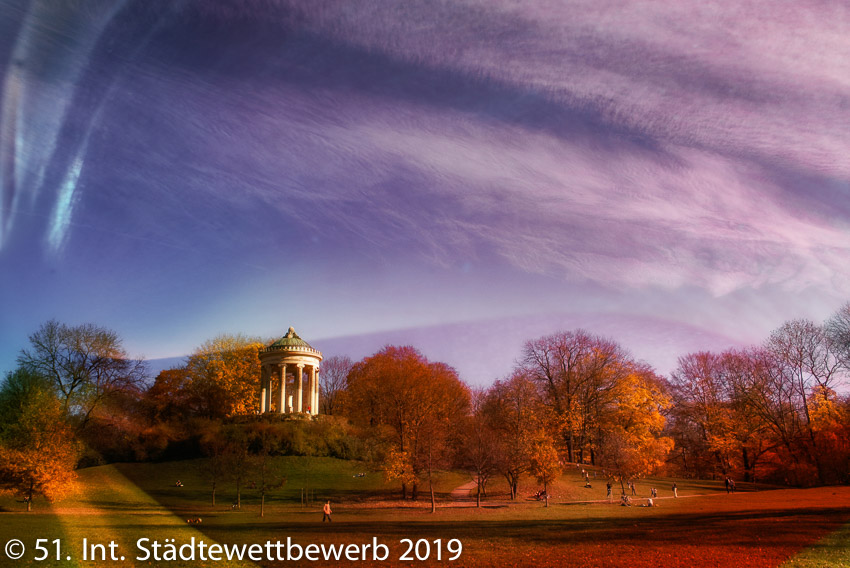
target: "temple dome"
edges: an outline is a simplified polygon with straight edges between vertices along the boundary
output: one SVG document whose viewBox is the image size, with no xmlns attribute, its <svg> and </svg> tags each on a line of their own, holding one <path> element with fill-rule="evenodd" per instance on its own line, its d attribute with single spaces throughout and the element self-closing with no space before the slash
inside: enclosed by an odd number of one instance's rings
<svg viewBox="0 0 850 568">
<path fill-rule="evenodd" d="M 286 335 L 262 350 L 264 353 L 279 352 L 311 353 L 318 356 L 321 361 L 322 356 L 320 352 L 312 347 L 308 343 L 298 336 L 293 327 L 290 327 Z"/>
</svg>

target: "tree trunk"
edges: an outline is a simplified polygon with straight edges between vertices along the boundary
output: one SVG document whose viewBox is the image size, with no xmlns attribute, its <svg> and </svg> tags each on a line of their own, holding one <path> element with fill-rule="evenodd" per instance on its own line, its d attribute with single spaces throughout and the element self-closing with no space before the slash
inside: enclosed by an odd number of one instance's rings
<svg viewBox="0 0 850 568">
<path fill-rule="evenodd" d="M 264 508 L 265 494 L 265 490 L 264 488 L 261 492 L 261 500 L 260 517 L 264 517 Z"/>
<path fill-rule="evenodd" d="M 432 480 L 432 452 L 431 445 L 429 440 L 428 470 L 428 478 L 430 494 L 431 502 L 431 514 L 435 513 L 436 509 L 435 502 L 435 498 Z"/>
<path fill-rule="evenodd" d="M 216 483 L 217 482 L 213 481 L 212 488 L 212 507 L 215 507 L 216 503 Z"/>
</svg>

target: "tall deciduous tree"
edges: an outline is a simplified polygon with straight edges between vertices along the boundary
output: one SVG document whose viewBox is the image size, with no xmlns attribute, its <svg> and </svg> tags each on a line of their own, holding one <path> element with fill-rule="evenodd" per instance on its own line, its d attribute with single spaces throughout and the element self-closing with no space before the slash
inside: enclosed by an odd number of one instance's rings
<svg viewBox="0 0 850 568">
<path fill-rule="evenodd" d="M 825 324 L 825 332 L 828 339 L 831 343 L 833 349 L 841 361 L 846 371 L 850 371 L 850 303 L 846 303 L 829 318 Z"/>
<path fill-rule="evenodd" d="M 509 484 L 511 499 L 516 499 L 520 480 L 528 472 L 531 465 L 530 454 L 533 438 L 545 422 L 544 409 L 537 384 L 526 376 L 523 371 L 517 370 L 507 380 L 495 382 L 488 392 L 484 410 L 489 428 L 496 433 L 496 467 Z"/>
<path fill-rule="evenodd" d="M 353 366 L 353 362 L 349 356 L 331 356 L 324 360 L 321 367 L 320 396 L 320 409 L 322 414 L 328 415 L 332 415 L 339 412 L 339 399 L 342 392 L 346 389 L 348 381 L 348 375 Z"/>
<path fill-rule="evenodd" d="M 152 384 L 142 395 L 142 405 L 150 420 L 155 423 L 184 417 L 189 413 L 197 413 L 197 403 L 193 399 L 188 388 L 190 381 L 188 370 L 185 367 L 161 371 Z"/>
<path fill-rule="evenodd" d="M 646 366 L 632 364 L 626 369 L 624 377 L 617 385 L 609 423 L 600 448 L 601 464 L 613 472 L 620 481 L 650 474 L 663 464 L 673 445 L 673 439 L 663 435 L 665 423 L 664 413 L 671 404 L 662 379 Z"/>
<path fill-rule="evenodd" d="M 266 496 L 269 491 L 280 487 L 286 483 L 286 478 L 279 472 L 275 462 L 271 459 L 273 454 L 279 447 L 279 438 L 276 434 L 272 425 L 264 422 L 256 422 L 248 426 L 248 436 L 251 442 L 253 469 L 254 473 L 258 475 L 258 488 L 260 492 L 260 517 L 264 517 Z"/>
<path fill-rule="evenodd" d="M 207 341 L 197 348 L 189 358 L 186 366 L 189 377 L 187 388 L 201 415 L 210 418 L 218 418 L 241 414 L 255 414 L 259 409 L 259 399 L 258 392 L 261 371 L 258 352 L 264 346 L 258 339 L 237 335 L 224 334 Z"/>
<path fill-rule="evenodd" d="M 30 347 L 22 350 L 18 360 L 21 366 L 50 380 L 59 398 L 66 416 L 73 415 L 78 419 L 81 428 L 85 426 L 94 411 L 112 395 L 137 390 L 145 378 L 145 364 L 140 360 L 131 359 L 123 347 L 121 339 L 114 331 L 91 324 L 68 326 L 51 319 L 29 337 Z"/>
<path fill-rule="evenodd" d="M 458 432 L 457 445 L 457 463 L 469 471 L 476 482 L 476 499 L 477 507 L 481 507 L 481 499 L 486 490 L 487 483 L 497 471 L 498 456 L 497 435 L 496 431 L 490 426 L 486 412 L 487 391 L 479 389 L 472 392 L 470 414 L 463 420 Z"/>
<path fill-rule="evenodd" d="M 610 403 L 610 396 L 623 374 L 623 363 L 631 358 L 616 342 L 579 330 L 568 332 L 561 332 L 530 341 L 524 345 L 521 366 L 524 372 L 542 386 L 545 400 L 552 410 L 557 420 L 569 461 L 584 461 L 587 456 L 594 462 L 593 453 L 599 442 L 599 438 L 604 429 L 602 415 Z"/>
<path fill-rule="evenodd" d="M 786 323 L 772 333 L 767 343 L 766 347 L 780 367 L 782 373 L 781 377 L 786 381 L 801 415 L 808 439 L 807 448 L 810 459 L 814 463 L 820 483 L 824 483 L 826 478 L 821 459 L 815 425 L 812 417 L 811 396 L 816 390 L 825 393 L 832 391 L 840 376 L 841 363 L 837 354 L 822 327 L 808 320 L 795 320 Z"/>
<path fill-rule="evenodd" d="M 383 429 L 387 432 L 397 461 L 399 456 L 404 456 L 412 471 L 413 497 L 417 494 L 418 482 L 422 474 L 428 472 L 436 453 L 442 454 L 447 432 L 458 419 L 465 415 L 469 400 L 468 390 L 451 367 L 441 363 L 431 363 L 413 347 L 388 346 L 377 353 L 354 365 L 349 375 L 349 382 L 344 405 L 345 413 L 355 424 L 378 432 Z M 402 496 L 406 498 L 408 477 L 402 478 Z"/>
<path fill-rule="evenodd" d="M 729 473 L 732 460 L 738 449 L 738 439 L 735 434 L 738 422 L 726 383 L 727 365 L 723 355 L 706 352 L 697 352 L 679 358 L 677 369 L 671 375 L 675 407 L 673 411 L 676 432 L 684 449 L 690 453 L 689 467 L 700 476 L 718 471 L 725 475 Z"/>
<path fill-rule="evenodd" d="M 250 469 L 251 461 L 250 447 L 252 441 L 244 426 L 239 424 L 231 424 L 222 428 L 222 433 L 226 442 L 224 450 L 224 465 L 227 475 L 235 484 L 236 495 L 235 506 L 241 509 L 241 499 L 242 489 Z"/>
</svg>

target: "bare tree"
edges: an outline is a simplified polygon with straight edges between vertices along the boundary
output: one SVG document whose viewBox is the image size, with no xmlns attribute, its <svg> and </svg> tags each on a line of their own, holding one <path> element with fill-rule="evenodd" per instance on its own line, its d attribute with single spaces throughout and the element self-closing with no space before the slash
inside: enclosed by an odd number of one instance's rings
<svg viewBox="0 0 850 568">
<path fill-rule="evenodd" d="M 809 442 L 807 449 L 809 457 L 816 467 L 819 482 L 824 484 L 825 478 L 812 417 L 811 396 L 816 392 L 834 392 L 834 387 L 840 376 L 841 363 L 822 327 L 808 320 L 793 320 L 786 323 L 772 333 L 765 346 L 778 364 L 781 371 L 781 377 L 794 395 L 792 401 L 802 416 Z"/>
<path fill-rule="evenodd" d="M 66 416 L 73 415 L 79 419 L 79 427 L 84 428 L 93 412 L 111 396 L 123 392 L 136 391 L 144 380 L 146 371 L 143 361 L 129 358 L 116 332 L 91 324 L 85 324 L 71 327 L 51 319 L 29 337 L 30 348 L 22 350 L 17 360 L 21 366 L 50 380 L 57 392 Z"/>
<path fill-rule="evenodd" d="M 348 375 L 353 366 L 353 362 L 349 356 L 332 356 L 323 361 L 321 369 L 320 392 L 320 410 L 322 414 L 332 415 L 339 412 L 339 395 L 347 388 L 348 382 Z"/>
<path fill-rule="evenodd" d="M 846 372 L 850 372 L 850 303 L 845 303 L 825 324 L 825 332 L 836 354 L 840 359 Z"/>
</svg>

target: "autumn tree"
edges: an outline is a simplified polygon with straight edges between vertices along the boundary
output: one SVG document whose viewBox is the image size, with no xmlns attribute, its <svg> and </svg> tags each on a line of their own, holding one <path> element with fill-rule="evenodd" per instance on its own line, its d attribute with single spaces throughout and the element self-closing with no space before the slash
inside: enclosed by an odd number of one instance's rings
<svg viewBox="0 0 850 568">
<path fill-rule="evenodd" d="M 412 486 L 416 480 L 412 463 L 411 455 L 407 452 L 391 447 L 388 451 L 381 466 L 384 478 L 388 483 L 397 482 L 401 484 L 403 489 L 408 486 Z"/>
<path fill-rule="evenodd" d="M 544 415 L 545 411 L 537 384 L 526 376 L 521 370 L 517 370 L 508 379 L 496 381 L 488 391 L 483 411 L 486 416 L 488 428 L 495 433 L 496 468 L 505 478 L 509 486 L 511 499 L 516 499 L 521 478 L 528 473 L 531 465 L 530 451 L 533 438 L 545 422 Z"/>
<path fill-rule="evenodd" d="M 191 395 L 190 389 L 187 388 L 190 382 L 189 371 L 185 367 L 165 370 L 159 373 L 152 384 L 142 395 L 141 403 L 150 421 L 154 423 L 183 418 L 188 414 L 197 413 L 197 404 Z"/>
<path fill-rule="evenodd" d="M 75 475 L 74 471 L 77 455 L 77 446 L 72 431 L 65 422 L 63 404 L 56 396 L 50 381 L 26 368 L 22 368 L 6 376 L 0 391 L 0 487 L 23 496 L 29 512 L 35 496 L 43 496 L 50 500 L 64 496 L 71 488 Z"/>
<path fill-rule="evenodd" d="M 243 414 L 256 414 L 259 409 L 259 398 L 257 393 L 261 371 L 258 353 L 264 346 L 258 339 L 237 335 L 220 335 L 200 345 L 189 358 L 186 367 L 189 379 L 186 389 L 197 406 L 200 415 L 209 418 L 215 418 Z"/>
<path fill-rule="evenodd" d="M 419 481 L 423 473 L 430 476 L 436 454 L 443 455 L 448 433 L 461 416 L 465 415 L 469 399 L 468 390 L 451 367 L 441 363 L 430 362 L 413 347 L 388 346 L 377 353 L 354 365 L 349 375 L 349 382 L 344 405 L 345 413 L 353 423 L 379 436 L 384 432 L 395 452 L 390 454 L 396 462 L 409 464 L 412 475 L 402 477 L 402 497 L 406 498 L 408 481 L 412 480 L 412 497 L 416 498 Z"/>
<path fill-rule="evenodd" d="M 333 415 L 339 411 L 339 407 L 338 400 L 342 392 L 346 389 L 348 380 L 348 375 L 353 366 L 353 362 L 349 356 L 330 356 L 322 362 L 320 388 L 320 405 L 321 413 L 327 415 Z"/>
<path fill-rule="evenodd" d="M 774 393 L 754 393 L 751 389 L 756 386 L 764 387 L 766 382 L 770 382 L 770 376 L 779 376 L 769 355 L 763 349 L 757 348 L 737 350 L 733 349 L 722 353 L 723 382 L 733 422 L 732 434 L 735 440 L 745 481 L 757 481 L 757 468 L 765 455 L 775 450 L 777 443 L 771 434 L 770 417 L 765 412 L 773 405 L 769 403 L 764 407 L 765 398 L 770 398 Z M 783 417 L 777 416 L 778 424 L 784 423 Z"/>
<path fill-rule="evenodd" d="M 85 426 L 95 410 L 111 397 L 124 392 L 137 390 L 145 378 L 145 364 L 140 360 L 131 359 L 123 347 L 122 342 L 116 332 L 91 324 L 68 326 L 51 319 L 29 337 L 30 347 L 22 350 L 18 358 L 19 364 L 30 372 L 49 379 L 60 401 L 63 414 L 77 418 L 80 429 Z"/>
<path fill-rule="evenodd" d="M 539 429 L 530 440 L 529 455 L 529 469 L 531 474 L 535 476 L 539 483 L 543 484 L 543 490 L 546 496 L 545 501 L 545 506 L 549 507 L 549 486 L 560 475 L 561 471 L 560 458 L 553 438 L 549 431 L 545 429 Z"/>
<path fill-rule="evenodd" d="M 623 379 L 619 381 L 612 395 L 614 402 L 611 408 L 610 418 L 600 445 L 600 463 L 620 480 L 622 490 L 624 480 L 638 478 L 652 473 L 663 464 L 673 445 L 673 439 L 663 435 L 665 423 L 664 413 L 671 405 L 663 380 L 645 365 L 631 363 L 623 371 Z"/>
<path fill-rule="evenodd" d="M 481 507 L 481 499 L 486 490 L 487 483 L 497 471 L 498 452 L 497 443 L 497 433 L 491 427 L 486 413 L 487 391 L 479 388 L 471 393 L 471 404 L 469 416 L 461 418 L 462 422 L 458 430 L 456 449 L 457 454 L 456 463 L 471 473 L 473 478 L 476 482 L 476 499 L 477 507 Z"/>
<path fill-rule="evenodd" d="M 541 386 L 544 399 L 553 412 L 570 462 L 583 462 L 587 456 L 594 463 L 594 452 L 604 428 L 603 414 L 610 404 L 610 397 L 622 375 L 624 362 L 631 358 L 616 342 L 580 330 L 557 333 L 526 342 L 523 348 L 520 366 L 523 372 Z"/>
<path fill-rule="evenodd" d="M 684 464 L 698 474 L 702 475 L 719 471 L 726 476 L 732 466 L 733 455 L 738 454 L 738 440 L 735 434 L 738 419 L 728 395 L 725 360 L 722 355 L 708 352 L 697 352 L 679 358 L 677 367 L 670 376 L 675 404 L 673 412 L 676 432 L 681 450 L 691 454 Z"/>
<path fill-rule="evenodd" d="M 780 378 L 785 381 L 788 391 L 793 394 L 793 402 L 801 416 L 807 437 L 806 448 L 809 459 L 815 466 L 819 482 L 824 484 L 826 477 L 821 459 L 815 424 L 812 417 L 811 396 L 816 390 L 825 393 L 832 392 L 840 376 L 842 366 L 838 354 L 834 349 L 834 344 L 828 338 L 824 328 L 808 320 L 795 320 L 786 323 L 772 333 L 765 346 L 779 366 L 781 373 Z"/>
</svg>

